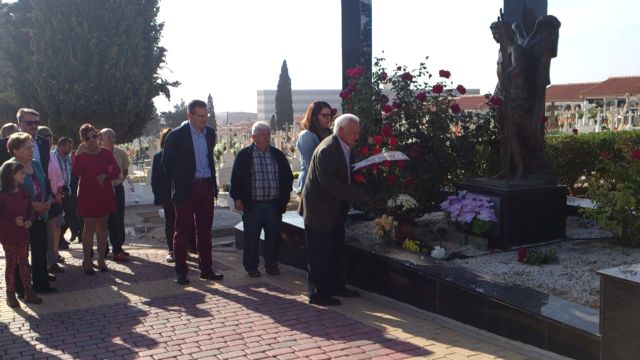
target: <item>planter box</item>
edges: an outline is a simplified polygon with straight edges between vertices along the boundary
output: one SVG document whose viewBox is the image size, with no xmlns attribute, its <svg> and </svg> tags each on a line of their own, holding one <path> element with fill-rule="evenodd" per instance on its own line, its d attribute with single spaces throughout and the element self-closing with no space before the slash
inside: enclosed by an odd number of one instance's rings
<svg viewBox="0 0 640 360">
<path fill-rule="evenodd" d="M 498 280 L 447 262 L 427 259 L 420 261 L 403 261 L 356 246 L 347 244 L 346 248 L 347 276 L 348 283 L 359 288 L 376 293 L 502 336 L 538 347 L 556 353 L 578 359 L 600 359 L 601 337 L 599 333 L 599 311 L 569 302 L 560 298 L 531 289 L 502 283 Z M 280 246 L 280 262 L 306 271 L 306 248 L 302 218 L 294 212 L 288 212 L 283 216 L 282 239 Z M 241 249 L 243 244 L 242 223 L 236 226 L 236 245 Z"/>
</svg>

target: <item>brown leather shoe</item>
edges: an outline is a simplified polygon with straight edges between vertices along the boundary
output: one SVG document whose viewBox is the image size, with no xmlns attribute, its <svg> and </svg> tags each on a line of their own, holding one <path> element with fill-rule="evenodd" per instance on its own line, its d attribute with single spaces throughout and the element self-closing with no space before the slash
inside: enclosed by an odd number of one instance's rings
<svg viewBox="0 0 640 360">
<path fill-rule="evenodd" d="M 21 306 L 20 305 L 17 299 L 14 291 L 9 292 L 8 290 L 7 292 L 7 305 L 12 308 L 18 308 Z"/>
</svg>

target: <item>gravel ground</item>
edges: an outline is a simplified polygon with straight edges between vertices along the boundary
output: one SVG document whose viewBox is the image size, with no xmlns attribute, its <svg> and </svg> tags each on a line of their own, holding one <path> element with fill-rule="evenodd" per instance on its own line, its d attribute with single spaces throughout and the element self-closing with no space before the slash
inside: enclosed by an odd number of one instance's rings
<svg viewBox="0 0 640 360">
<path fill-rule="evenodd" d="M 446 237 L 438 236 L 436 229 L 446 227 L 443 213 L 430 213 L 417 222 L 422 226 L 415 227 L 417 238 L 426 239 L 433 244 L 440 244 L 450 253 L 456 251 L 472 257 L 465 259 L 450 260 L 456 264 L 483 273 L 494 276 L 509 284 L 516 284 L 528 287 L 557 296 L 566 300 L 594 308 L 599 308 L 600 279 L 596 271 L 629 264 L 640 263 L 640 248 L 635 249 L 613 245 L 610 234 L 592 221 L 573 216 L 567 217 L 567 240 L 536 246 L 537 249 L 544 250 L 553 249 L 560 260 L 555 264 L 535 266 L 517 262 L 517 249 L 497 252 L 486 252 L 446 241 Z M 348 227 L 347 234 L 362 245 L 375 248 L 377 252 L 385 248 L 373 234 L 373 222 L 359 222 Z M 398 249 L 387 248 L 388 255 L 404 258 Z"/>
</svg>

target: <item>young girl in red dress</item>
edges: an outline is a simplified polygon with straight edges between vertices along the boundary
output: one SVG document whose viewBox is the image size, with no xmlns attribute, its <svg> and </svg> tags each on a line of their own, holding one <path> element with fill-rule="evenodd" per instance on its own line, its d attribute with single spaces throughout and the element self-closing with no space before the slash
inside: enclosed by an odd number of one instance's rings
<svg viewBox="0 0 640 360">
<path fill-rule="evenodd" d="M 15 273 L 17 265 L 25 291 L 25 302 L 29 303 L 38 304 L 43 301 L 36 296 L 31 286 L 31 276 L 28 263 L 29 229 L 35 216 L 29 195 L 20 185 L 24 183 L 26 173 L 22 164 L 11 160 L 4 163 L 0 168 L 0 230 L 0 242 L 4 248 L 6 262 L 5 275 L 7 302 L 9 307 L 20 307 L 15 295 Z"/>
</svg>

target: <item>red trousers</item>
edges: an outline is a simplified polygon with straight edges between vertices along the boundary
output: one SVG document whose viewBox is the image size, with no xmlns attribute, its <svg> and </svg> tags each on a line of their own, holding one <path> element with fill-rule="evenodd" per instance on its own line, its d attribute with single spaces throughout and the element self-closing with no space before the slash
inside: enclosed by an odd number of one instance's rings
<svg viewBox="0 0 640 360">
<path fill-rule="evenodd" d="M 31 288 L 31 276 L 28 261 L 28 254 L 29 244 L 28 239 L 12 239 L 2 244 L 5 254 L 6 263 L 5 276 L 6 287 L 7 293 L 14 293 L 16 289 L 15 282 L 16 265 L 18 267 L 20 278 L 24 287 L 28 289 Z"/>
<path fill-rule="evenodd" d="M 186 275 L 189 271 L 186 263 L 188 252 L 188 247 L 191 237 L 192 228 L 195 222 L 196 236 L 196 246 L 199 258 L 199 267 L 201 274 L 208 274 L 212 272 L 212 247 L 211 230 L 213 222 L 214 210 L 214 194 L 211 180 L 192 183 L 192 189 L 187 199 L 179 203 L 174 203 L 175 211 L 175 222 L 173 242 L 173 247 L 175 262 L 175 270 L 178 275 Z"/>
</svg>

